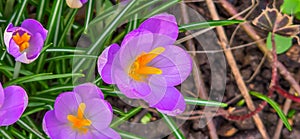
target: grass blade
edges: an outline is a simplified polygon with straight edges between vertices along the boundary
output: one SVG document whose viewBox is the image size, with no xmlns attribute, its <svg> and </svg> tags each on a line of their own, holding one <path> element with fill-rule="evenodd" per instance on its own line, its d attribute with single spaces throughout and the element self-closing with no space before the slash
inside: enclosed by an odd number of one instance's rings
<svg viewBox="0 0 300 139">
<path fill-rule="evenodd" d="M 22 15 L 27 4 L 28 0 L 24 0 L 21 2 L 21 6 L 18 12 L 16 18 L 15 16 L 14 25 L 18 25 L 20 21 Z"/>
<path fill-rule="evenodd" d="M 93 16 L 94 1 L 95 0 L 89 0 L 86 12 L 86 15 L 84 27 L 84 32 L 86 32 L 88 28 L 89 24 L 90 21 Z"/>
<path fill-rule="evenodd" d="M 43 136 L 39 131 L 37 131 L 31 127 L 26 123 L 20 119 L 17 121 L 18 126 L 19 125 L 28 131 L 32 133 L 41 139 L 47 139 L 44 137 Z"/>
<path fill-rule="evenodd" d="M 133 134 L 120 130 L 116 130 L 121 136 L 122 138 L 129 139 L 145 139 L 143 137 L 139 137 Z"/>
<path fill-rule="evenodd" d="M 122 123 L 130 118 L 135 115 L 142 110 L 142 107 L 138 107 L 131 110 L 131 111 L 125 114 L 126 115 L 122 117 L 115 120 L 111 123 L 110 127 L 115 128 L 119 125 L 122 124 Z"/>
<path fill-rule="evenodd" d="M 84 74 L 75 73 L 63 74 L 59 74 L 45 73 L 41 73 L 43 74 L 28 75 L 30 76 L 21 77 L 14 80 L 12 80 L 8 82 L 7 82 L 2 86 L 7 86 L 15 84 L 19 84 L 31 82 L 38 81 L 47 80 L 63 78 L 76 77 L 84 77 Z"/>
<path fill-rule="evenodd" d="M 218 21 L 213 21 L 197 22 L 188 24 L 180 25 L 179 26 L 179 31 L 182 32 L 189 30 L 193 30 L 205 28 L 216 26 L 224 26 L 236 24 L 244 22 L 244 20 L 216 20 Z"/>
<path fill-rule="evenodd" d="M 185 139 L 185 138 L 179 129 L 179 127 L 177 127 L 176 123 L 168 116 L 164 114 L 160 113 L 161 118 L 163 118 L 165 122 L 173 133 L 176 138 L 179 139 Z"/>
<path fill-rule="evenodd" d="M 196 98 L 185 97 L 185 102 L 188 104 L 194 105 L 207 106 L 211 106 L 222 107 L 226 107 L 229 106 L 225 103 L 215 101 L 207 100 L 196 99 Z"/>
<path fill-rule="evenodd" d="M 252 91 L 250 91 L 250 94 L 263 100 L 264 100 L 272 106 L 277 113 L 280 118 L 288 130 L 291 131 L 292 129 L 292 128 L 287 119 L 285 115 L 281 109 L 280 108 L 278 104 L 274 101 L 268 97 L 260 93 Z"/>
</svg>

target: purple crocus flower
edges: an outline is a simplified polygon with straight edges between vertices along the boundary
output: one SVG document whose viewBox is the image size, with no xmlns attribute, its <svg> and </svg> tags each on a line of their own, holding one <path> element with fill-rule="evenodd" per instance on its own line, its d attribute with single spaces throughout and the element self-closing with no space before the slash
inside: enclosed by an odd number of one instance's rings
<svg viewBox="0 0 300 139">
<path fill-rule="evenodd" d="M 71 8 L 80 8 L 86 3 L 87 3 L 88 0 L 66 0 L 67 5 Z"/>
<path fill-rule="evenodd" d="M 104 97 L 100 89 L 96 86 L 90 83 L 86 83 L 75 87 L 72 92 L 66 92 L 59 95 L 55 101 L 54 110 L 51 110 L 46 113 L 43 120 L 43 128 L 45 132 L 50 138 L 55 139 L 63 139 L 67 138 L 72 139 L 99 139 L 110 139 L 108 138 L 121 139 L 120 135 L 111 128 L 109 126 L 112 120 L 113 115 L 111 105 L 103 99 Z"/>
<path fill-rule="evenodd" d="M 47 32 L 48 32 L 39 22 L 33 19 L 27 19 L 22 22 L 22 23 L 20 27 L 16 27 L 11 23 L 8 25 L 5 31 L 4 36 L 4 40 L 8 53 L 14 57 L 16 61 L 28 64 L 29 63 L 33 62 L 39 55 L 42 49 L 47 36 Z"/>
<path fill-rule="evenodd" d="M 0 85 L 0 126 L 7 126 L 15 123 L 21 116 L 25 110 L 27 106 L 28 102 L 28 97 L 25 90 L 22 88 L 18 86 L 9 86 L 3 89 L 1 82 Z"/>
<path fill-rule="evenodd" d="M 146 101 L 152 107 L 163 113 L 173 116 L 180 114 L 185 110 L 185 103 L 184 98 L 178 90 L 174 87 L 182 83 L 189 75 L 192 69 L 192 62 L 190 57 L 184 50 L 177 46 L 173 45 L 178 36 L 178 25 L 174 16 L 166 13 L 164 13 L 152 17 L 146 20 L 136 29 L 126 35 L 122 42 L 121 47 L 117 44 L 113 44 L 104 50 L 98 59 L 98 71 L 104 82 L 111 84 L 116 84 L 120 91 L 129 98 L 142 99 Z"/>
</svg>

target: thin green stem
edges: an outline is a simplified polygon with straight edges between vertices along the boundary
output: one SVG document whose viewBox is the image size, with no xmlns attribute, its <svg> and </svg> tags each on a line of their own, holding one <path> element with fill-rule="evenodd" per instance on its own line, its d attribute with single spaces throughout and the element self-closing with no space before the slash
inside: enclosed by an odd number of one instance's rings
<svg viewBox="0 0 300 139">
<path fill-rule="evenodd" d="M 16 61 L 14 70 L 13 79 L 19 78 L 18 77 L 20 72 L 21 66 L 21 62 L 17 62 Z"/>
</svg>

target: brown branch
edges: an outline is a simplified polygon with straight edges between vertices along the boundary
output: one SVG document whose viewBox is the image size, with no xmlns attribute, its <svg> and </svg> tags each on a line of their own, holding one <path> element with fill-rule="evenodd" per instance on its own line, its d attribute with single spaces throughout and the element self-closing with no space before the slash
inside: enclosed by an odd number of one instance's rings
<svg viewBox="0 0 300 139">
<path fill-rule="evenodd" d="M 238 86 L 245 100 L 248 107 L 251 111 L 255 111 L 255 107 L 251 98 L 248 92 L 248 90 L 244 82 L 240 72 L 238 68 L 235 60 L 231 51 L 229 50 L 227 50 L 227 46 L 228 42 L 226 35 L 222 26 L 217 26 L 219 27 L 216 27 L 219 37 L 221 47 L 225 50 L 224 51 L 228 63 L 234 76 Z M 255 123 L 263 138 L 269 138 L 269 135 L 268 135 L 264 126 L 261 119 L 258 114 L 254 114 L 253 117 Z M 218 20 L 220 19 L 218 15 L 214 4 L 212 0 L 206 0 L 207 5 L 210 12 L 213 20 Z"/>
</svg>

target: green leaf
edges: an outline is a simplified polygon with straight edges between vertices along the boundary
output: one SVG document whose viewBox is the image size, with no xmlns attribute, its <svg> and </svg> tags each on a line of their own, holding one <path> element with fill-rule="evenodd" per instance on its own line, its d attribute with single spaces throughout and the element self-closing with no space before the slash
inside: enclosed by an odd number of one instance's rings
<svg viewBox="0 0 300 139">
<path fill-rule="evenodd" d="M 287 117 L 290 118 L 291 118 L 296 114 L 296 110 L 293 109 L 291 110 L 287 113 Z"/>
<path fill-rule="evenodd" d="M 75 58 L 73 57 L 80 58 L 93 59 L 97 59 L 98 57 L 97 56 L 89 55 L 76 55 L 73 54 L 69 55 L 63 55 L 49 58 L 45 60 L 46 62 L 54 60 L 70 59 Z"/>
<path fill-rule="evenodd" d="M 90 21 L 93 16 L 93 11 L 95 6 L 94 5 L 94 1 L 93 0 L 89 0 L 87 6 L 88 4 L 87 8 L 88 7 L 86 10 L 86 15 L 84 27 L 84 32 L 86 32 L 88 28 L 89 24 Z"/>
<path fill-rule="evenodd" d="M 84 77 L 84 74 L 75 73 L 73 74 L 74 73 L 64 74 L 59 74 L 45 73 L 41 73 L 43 74 L 28 75 L 30 76 L 21 77 L 14 80 L 12 80 L 8 82 L 7 82 L 2 86 L 9 86 L 9 85 L 25 83 L 37 81 L 46 80 L 57 79 L 61 78 L 78 77 Z"/>
<path fill-rule="evenodd" d="M 65 85 L 65 84 L 61 86 L 54 86 L 48 89 L 46 89 L 36 93 L 37 95 L 53 92 L 60 93 L 62 91 L 68 90 L 72 90 L 74 86 L 72 85 Z"/>
<path fill-rule="evenodd" d="M 141 122 L 142 124 L 146 124 L 150 122 L 151 121 L 151 117 L 152 117 L 150 113 L 148 113 L 142 117 Z"/>
<path fill-rule="evenodd" d="M 299 12 L 294 15 L 297 19 L 300 19 L 300 12 Z"/>
<path fill-rule="evenodd" d="M 207 100 L 203 100 L 195 98 L 187 97 L 185 97 L 185 102 L 188 104 L 194 105 L 207 106 L 211 106 L 222 107 L 226 107 L 229 106 L 225 103 L 215 101 Z"/>
<path fill-rule="evenodd" d="M 236 105 L 239 106 L 243 106 L 245 104 L 245 100 L 243 99 L 239 101 L 238 101 Z"/>
<path fill-rule="evenodd" d="M 28 0 L 24 0 L 21 2 L 21 6 L 18 12 L 16 17 L 15 18 L 14 25 L 18 25 L 21 19 L 21 17 L 25 8 L 27 4 Z"/>
<path fill-rule="evenodd" d="M 45 139 L 47 138 L 43 137 L 42 133 L 41 133 L 35 129 L 31 127 L 26 123 L 22 120 L 20 118 L 17 122 L 18 125 L 22 127 L 22 128 L 27 130 L 27 131 L 32 133 L 41 139 Z"/>
<path fill-rule="evenodd" d="M 284 0 L 284 1 L 280 8 L 283 13 L 288 14 L 294 14 L 298 12 L 300 12 L 300 1 L 298 0 Z"/>
<path fill-rule="evenodd" d="M 236 24 L 244 22 L 244 20 L 214 20 L 216 21 L 212 21 L 198 22 L 192 23 L 181 25 L 179 25 L 179 31 L 181 32 L 189 30 L 193 30 L 205 28 L 216 26 L 223 26 Z"/>
<path fill-rule="evenodd" d="M 292 38 L 288 37 L 280 36 L 282 35 L 275 34 L 275 38 L 273 39 L 275 39 L 276 51 L 277 54 L 281 54 L 287 51 L 292 45 Z M 267 40 L 267 48 L 270 50 L 272 50 L 272 45 L 271 38 L 272 34 L 271 31 L 268 35 Z"/>
<path fill-rule="evenodd" d="M 268 97 L 260 93 L 252 91 L 250 91 L 250 94 L 263 100 L 264 100 L 272 106 L 277 113 L 278 115 L 281 119 L 284 124 L 289 131 L 293 130 L 292 129 L 292 128 L 287 119 L 285 115 L 281 109 L 280 108 L 278 104 L 274 101 Z"/>
<path fill-rule="evenodd" d="M 119 130 L 116 130 L 120 135 L 122 138 L 127 139 L 145 139 L 142 137 L 140 137 L 127 132 Z"/>
<path fill-rule="evenodd" d="M 8 139 L 12 139 L 14 138 L 10 135 L 10 131 L 9 133 L 8 131 L 3 128 L 5 127 L 0 127 L 0 134 L 1 132 L 0 137 L 4 137 Z"/>
<path fill-rule="evenodd" d="M 165 123 L 168 125 L 169 129 L 173 132 L 174 136 L 178 139 L 185 139 L 185 138 L 179 129 L 179 128 L 173 120 L 173 119 L 168 116 L 164 114 L 160 113 L 161 118 L 164 119 Z"/>
<path fill-rule="evenodd" d="M 137 108 L 133 108 L 133 109 L 129 111 L 131 112 L 126 113 L 125 116 L 122 117 L 114 120 L 111 124 L 110 127 L 114 128 L 121 124 L 125 121 L 132 117 L 142 110 L 142 107 L 138 107 Z"/>
</svg>

